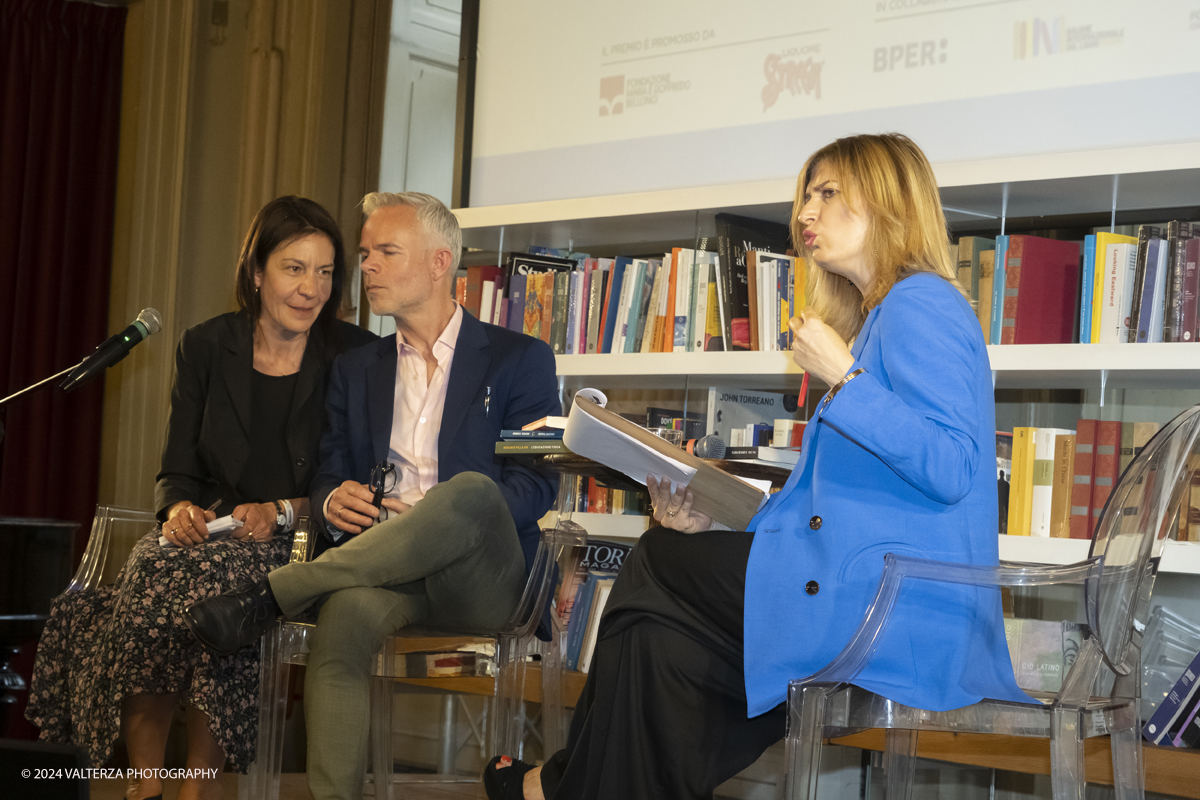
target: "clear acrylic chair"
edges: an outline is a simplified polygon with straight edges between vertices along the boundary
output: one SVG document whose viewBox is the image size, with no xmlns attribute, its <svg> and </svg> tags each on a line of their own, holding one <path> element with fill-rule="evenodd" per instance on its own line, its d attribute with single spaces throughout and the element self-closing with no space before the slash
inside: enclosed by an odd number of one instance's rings
<svg viewBox="0 0 1200 800">
<path fill-rule="evenodd" d="M 410 629 L 386 640 L 376 658 L 371 702 L 370 771 L 365 788 L 379 800 L 392 800 L 395 796 L 394 783 L 479 782 L 479 775 L 450 772 L 443 756 L 437 774 L 392 774 L 392 691 L 397 672 L 397 653 L 406 651 L 405 639 L 443 639 L 449 650 L 469 639 L 475 644 L 486 641 L 494 645 L 494 657 L 488 670 L 492 680 L 489 711 L 486 715 L 483 749 L 487 756 L 509 754 L 519 757 L 526 727 L 525 697 L 541 695 L 543 752 L 554 752 L 565 746 L 566 732 L 562 679 L 561 628 L 553 625 L 551 642 L 543 643 L 534 636 L 556 581 L 556 567 L 568 549 L 586 546 L 586 532 L 570 520 L 570 511 L 560 513 L 555 529 L 543 530 L 528 580 L 516 609 L 501 630 L 471 637 L 452 632 Z M 282 621 L 263 638 L 260 672 L 260 700 L 257 757 L 245 779 L 239 780 L 240 800 L 277 800 L 279 793 L 290 666 L 307 663 L 308 637 L 316 627 L 305 623 Z M 293 548 L 292 560 L 307 560 L 311 535 L 304 520 Z M 540 655 L 540 693 L 526 689 L 527 667 L 531 655 Z M 573 481 L 562 481 L 558 509 L 573 508 Z"/>
<path fill-rule="evenodd" d="M 83 557 L 66 591 L 71 592 L 91 590 L 113 582 L 135 544 L 157 522 L 154 512 L 115 506 L 98 506 Z"/>
<path fill-rule="evenodd" d="M 1084 799 L 1084 739 L 1109 733 L 1117 800 L 1142 799 L 1144 782 L 1138 708 L 1141 680 L 1141 638 L 1159 558 L 1200 454 L 1200 405 L 1186 410 L 1161 429 L 1122 474 L 1096 525 L 1088 560 L 1060 567 L 1003 562 L 999 567 L 972 566 L 888 555 L 879 590 L 852 639 L 838 656 L 818 673 L 790 683 L 785 765 L 787 797 L 791 800 L 815 800 L 823 737 L 836 737 L 871 728 L 886 728 L 884 763 L 888 800 L 911 798 L 919 731 L 972 732 L 1050 738 L 1051 778 L 1054 800 Z M 986 700 L 958 710 L 934 712 L 904 706 L 852 685 L 876 650 L 902 583 L 914 580 L 936 581 L 987 587 L 1082 583 L 1088 630 L 1081 649 L 1057 693 L 1032 693 L 1043 705 L 1029 705 Z M 1092 694 L 1100 686 L 1103 697 Z"/>
</svg>

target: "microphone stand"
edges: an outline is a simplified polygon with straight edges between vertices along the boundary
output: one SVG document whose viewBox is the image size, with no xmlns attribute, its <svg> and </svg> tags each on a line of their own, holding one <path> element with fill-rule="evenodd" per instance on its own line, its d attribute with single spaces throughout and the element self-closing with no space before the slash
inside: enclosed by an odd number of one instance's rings
<svg viewBox="0 0 1200 800">
<path fill-rule="evenodd" d="M 65 376 L 76 369 L 85 362 L 86 358 L 77 364 L 67 368 L 56 374 L 23 389 L 7 397 L 0 400 L 0 407 L 1 407 L 16 399 L 37 389 L 48 383 Z"/>
</svg>

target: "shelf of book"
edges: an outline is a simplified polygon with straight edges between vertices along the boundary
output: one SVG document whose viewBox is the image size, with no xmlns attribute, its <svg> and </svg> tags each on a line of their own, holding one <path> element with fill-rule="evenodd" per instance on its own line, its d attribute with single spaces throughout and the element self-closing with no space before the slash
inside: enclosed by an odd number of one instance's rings
<svg viewBox="0 0 1200 800">
<path fill-rule="evenodd" d="M 1103 381 L 1107 388 L 1194 388 L 1200 381 L 1200 348 L 1192 343 L 1157 344 L 1068 344 L 988 346 L 989 358 L 996 375 L 996 388 L 1034 388 L 1099 389 Z M 556 360 L 558 374 L 575 384 L 584 378 L 619 379 L 625 387 L 662 388 L 680 387 L 685 376 L 691 386 L 745 384 L 747 388 L 774 389 L 798 389 L 803 372 L 792 360 L 789 352 L 718 352 L 560 355 Z"/>
<path fill-rule="evenodd" d="M 992 219 L 998 229 L 1001 215 L 1014 219 L 1102 212 L 1112 209 L 1116 177 L 1116 206 L 1119 211 L 1196 206 L 1200 201 L 1200 142 L 1050 155 L 933 164 L 950 224 L 969 223 L 973 228 Z M 523 252 L 531 245 L 586 248 L 620 246 L 635 251 L 640 247 L 668 243 L 678 246 L 697 237 L 714 235 L 714 214 L 729 213 L 786 224 L 790 215 L 796 180 L 789 178 L 596 197 L 587 197 L 500 206 L 455 209 L 467 247 L 498 251 L 503 228 L 505 252 Z"/>
</svg>

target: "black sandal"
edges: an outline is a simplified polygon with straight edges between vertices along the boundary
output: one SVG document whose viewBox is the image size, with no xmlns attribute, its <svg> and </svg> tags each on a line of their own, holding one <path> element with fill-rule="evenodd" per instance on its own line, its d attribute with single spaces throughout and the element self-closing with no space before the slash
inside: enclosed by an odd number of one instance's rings
<svg viewBox="0 0 1200 800">
<path fill-rule="evenodd" d="M 502 759 L 508 759 L 508 756 L 497 756 L 490 761 L 484 770 L 483 781 L 488 800 L 524 800 L 523 784 L 526 773 L 535 768 L 532 764 L 510 759 L 510 764 L 502 769 L 496 769 Z"/>
</svg>

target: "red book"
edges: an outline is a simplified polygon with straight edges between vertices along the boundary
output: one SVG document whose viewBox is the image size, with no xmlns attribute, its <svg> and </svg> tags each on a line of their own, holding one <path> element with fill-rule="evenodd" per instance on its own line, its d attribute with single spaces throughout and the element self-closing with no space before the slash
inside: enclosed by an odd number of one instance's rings
<svg viewBox="0 0 1200 800">
<path fill-rule="evenodd" d="M 1105 504 L 1112 492 L 1119 477 L 1119 456 L 1121 432 L 1121 423 L 1117 421 L 1097 421 L 1091 508 L 1091 522 L 1089 536 L 1094 533 L 1095 528 Z"/>
<path fill-rule="evenodd" d="M 467 311 L 477 318 L 479 318 L 481 298 L 481 266 L 472 266 L 467 268 L 465 307 Z"/>
<path fill-rule="evenodd" d="M 1198 332 L 1197 321 L 1197 304 L 1200 299 L 1200 237 L 1194 237 L 1186 241 L 1182 272 L 1182 341 L 1196 341 Z"/>
<path fill-rule="evenodd" d="M 467 278 L 463 276 L 456 278 L 455 298 L 457 302 L 465 307 L 466 303 L 466 292 Z"/>
<path fill-rule="evenodd" d="M 1071 343 L 1074 337 L 1075 317 L 1078 305 L 1079 243 L 1026 235 L 1012 235 L 1005 260 L 1005 292 L 1000 344 Z"/>
<path fill-rule="evenodd" d="M 797 422 L 792 428 L 789 446 L 794 447 L 801 447 L 803 435 L 806 423 L 802 422 Z"/>
<path fill-rule="evenodd" d="M 1097 420 L 1081 419 L 1077 421 L 1074 466 L 1074 478 L 1072 486 L 1071 497 L 1070 539 L 1090 539 L 1092 528 L 1091 503 L 1095 443 L 1097 434 Z"/>
</svg>

